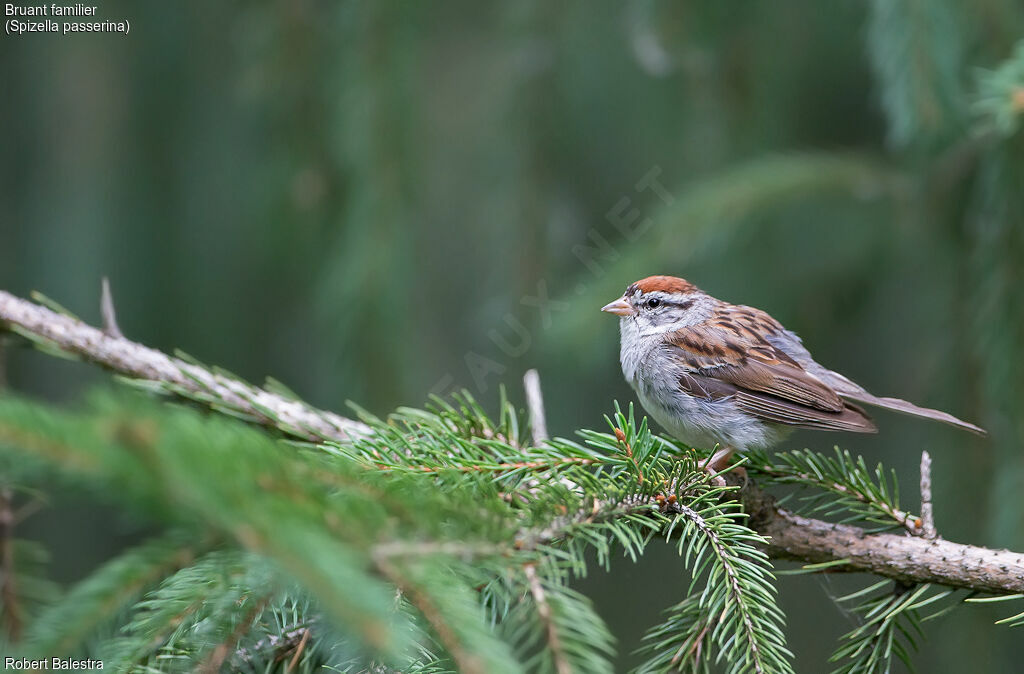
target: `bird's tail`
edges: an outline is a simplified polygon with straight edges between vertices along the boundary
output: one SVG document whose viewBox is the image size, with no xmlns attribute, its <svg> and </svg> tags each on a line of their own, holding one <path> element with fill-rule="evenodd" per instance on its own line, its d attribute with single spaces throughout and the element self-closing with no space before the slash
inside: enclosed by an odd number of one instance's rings
<svg viewBox="0 0 1024 674">
<path fill-rule="evenodd" d="M 963 429 L 982 436 L 988 435 L 985 430 L 973 424 L 964 421 L 948 413 L 932 409 L 920 407 L 901 399 L 875 396 L 845 377 L 829 370 L 829 382 L 840 396 L 847 399 L 913 416 L 935 420 Z"/>
<path fill-rule="evenodd" d="M 842 396 L 856 401 L 910 415 L 939 421 L 982 436 L 988 435 L 985 430 L 975 425 L 960 419 L 948 413 L 933 409 L 920 407 L 901 399 L 885 397 L 877 397 L 866 392 L 862 394 L 852 394 L 841 393 Z"/>
</svg>

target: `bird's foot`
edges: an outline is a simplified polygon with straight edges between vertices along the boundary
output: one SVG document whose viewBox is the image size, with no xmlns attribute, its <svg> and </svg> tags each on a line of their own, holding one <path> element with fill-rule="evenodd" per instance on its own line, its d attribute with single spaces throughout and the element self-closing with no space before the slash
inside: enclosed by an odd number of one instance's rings
<svg viewBox="0 0 1024 674">
<path fill-rule="evenodd" d="M 727 483 L 721 473 L 730 469 L 730 462 L 734 453 L 734 449 L 730 447 L 721 447 L 714 452 L 704 464 L 703 469 L 711 475 L 711 482 L 717 486 L 725 487 Z M 731 469 L 734 473 L 742 478 L 743 486 L 746 486 L 748 478 L 746 468 L 739 466 Z"/>
</svg>

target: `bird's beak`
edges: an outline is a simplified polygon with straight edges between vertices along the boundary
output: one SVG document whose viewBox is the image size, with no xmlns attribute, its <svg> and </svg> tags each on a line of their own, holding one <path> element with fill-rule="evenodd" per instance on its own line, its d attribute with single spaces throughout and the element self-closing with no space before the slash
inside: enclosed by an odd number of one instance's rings
<svg viewBox="0 0 1024 674">
<path fill-rule="evenodd" d="M 623 296 L 601 308 L 602 311 L 622 316 L 628 316 L 633 315 L 636 313 L 632 307 Z"/>
</svg>

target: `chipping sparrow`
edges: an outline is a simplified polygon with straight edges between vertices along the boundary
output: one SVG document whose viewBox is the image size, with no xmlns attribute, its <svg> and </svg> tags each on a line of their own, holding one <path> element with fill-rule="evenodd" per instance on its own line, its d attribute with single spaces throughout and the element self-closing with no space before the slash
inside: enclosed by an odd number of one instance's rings
<svg viewBox="0 0 1024 674">
<path fill-rule="evenodd" d="M 624 375 L 637 394 L 645 410 L 673 436 L 691 446 L 706 448 L 721 447 L 711 461 L 712 470 L 724 465 L 732 451 L 773 446 L 796 427 L 868 433 L 878 430 L 870 418 L 854 401 L 940 421 L 983 435 L 985 430 L 940 411 L 918 407 L 901 399 L 876 397 L 847 378 L 815 362 L 799 337 L 761 310 L 717 300 L 685 280 L 669 276 L 650 276 L 629 286 L 621 297 L 601 309 L 620 316 L 620 359 Z"/>
</svg>

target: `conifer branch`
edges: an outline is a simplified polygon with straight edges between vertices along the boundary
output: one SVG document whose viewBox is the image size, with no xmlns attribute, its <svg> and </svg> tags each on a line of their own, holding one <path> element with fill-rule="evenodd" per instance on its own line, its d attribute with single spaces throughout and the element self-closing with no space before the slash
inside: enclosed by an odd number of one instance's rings
<svg viewBox="0 0 1024 674">
<path fill-rule="evenodd" d="M 741 493 L 744 507 L 750 516 L 749 525 L 769 541 L 766 550 L 772 558 L 790 559 L 812 564 L 843 562 L 828 567 L 828 572 L 869 572 L 910 585 L 930 583 L 988 593 L 1003 594 L 1024 592 L 1024 554 L 956 543 L 938 538 L 934 539 L 890 533 L 871 533 L 860 527 L 823 521 L 799 515 L 778 507 L 774 498 L 750 482 Z"/>
<path fill-rule="evenodd" d="M 563 650 L 560 637 L 552 616 L 550 605 L 547 600 L 545 591 L 533 564 L 524 565 L 524 570 L 534 602 L 541 620 L 545 627 L 548 645 L 550 649 L 557 674 L 572 674 L 573 669 Z"/>
<path fill-rule="evenodd" d="M 468 674 L 483 674 L 487 671 L 485 663 L 474 653 L 469 650 L 454 627 L 450 625 L 443 612 L 432 597 L 416 584 L 409 580 L 401 570 L 384 557 L 378 556 L 374 560 L 374 565 L 381 575 L 389 580 L 420 612 L 437 635 L 439 640 L 458 665 L 459 671 Z"/>
<path fill-rule="evenodd" d="M 711 527 L 700 513 L 686 506 L 679 506 L 683 517 L 690 521 L 707 539 L 726 576 L 726 583 L 730 597 L 727 607 L 731 604 L 739 614 L 743 632 L 743 638 L 749 645 L 753 669 L 758 674 L 763 674 L 767 670 L 758 646 L 763 636 L 755 624 L 750 612 L 749 600 L 739 573 L 733 553 L 724 545 L 715 529 Z"/>
<path fill-rule="evenodd" d="M 383 464 L 376 464 L 381 471 L 406 470 L 413 472 L 436 473 L 445 471 L 495 473 L 508 473 L 525 470 L 548 470 L 570 465 L 594 465 L 600 461 L 586 457 L 559 457 L 524 461 L 453 465 L 413 465 L 407 466 Z"/>
<path fill-rule="evenodd" d="M 126 377 L 151 384 L 155 391 L 182 397 L 215 408 L 221 408 L 297 438 L 312 441 L 344 441 L 367 430 L 363 424 L 259 388 L 224 373 L 219 373 L 92 327 L 73 317 L 0 291 L 0 332 L 5 329 L 28 339 L 41 349 L 52 350 L 97 364 Z"/>
<path fill-rule="evenodd" d="M 196 670 L 197 674 L 215 674 L 220 671 L 222 666 L 229 656 L 233 654 L 236 646 L 249 630 L 253 622 L 260 616 L 270 603 L 271 596 L 267 595 L 256 600 L 250 599 L 252 605 L 225 640 L 218 644 L 209 654 L 207 658 Z"/>
<path fill-rule="evenodd" d="M 307 628 L 302 632 L 302 636 L 286 669 L 286 674 L 290 674 L 297 664 L 309 641 L 311 630 Z"/>
<path fill-rule="evenodd" d="M 297 650 L 300 643 L 307 642 L 313 630 L 307 626 L 303 626 L 280 634 L 270 634 L 249 647 L 236 649 L 233 658 L 239 662 L 251 667 L 253 660 L 267 652 L 274 652 L 273 659 L 278 660 Z"/>
<path fill-rule="evenodd" d="M 344 443 L 369 433 L 367 425 L 252 386 L 237 379 L 170 356 L 125 339 L 109 336 L 77 319 L 0 291 L 0 327 L 31 340 L 37 347 L 78 357 L 130 378 L 150 382 L 154 389 L 248 416 L 259 423 L 303 439 Z M 814 564 L 844 560 L 844 564 L 830 567 L 831 571 L 867 571 L 909 584 L 934 583 L 992 593 L 1024 592 L 1024 554 L 922 538 L 869 532 L 861 528 L 802 516 L 777 507 L 773 499 L 752 484 L 741 493 L 753 528 L 771 541 L 766 549 L 772 557 L 795 559 Z M 597 506 L 588 513 L 566 515 L 561 524 L 566 527 L 594 518 L 630 517 L 651 505 L 634 503 L 608 507 Z M 481 473 L 496 467 L 496 472 L 544 468 L 529 461 L 506 461 L 502 465 L 480 464 Z M 891 512 L 882 512 L 911 530 L 921 527 L 909 513 L 894 508 Z M 565 465 L 592 465 L 598 461 L 592 454 L 555 459 Z M 563 533 L 560 525 L 526 539 L 535 545 Z M 836 493 L 876 503 L 837 482 Z M 787 475 L 797 482 L 812 475 L 794 468 Z M 480 429 L 482 437 L 497 437 L 492 429 Z M 390 468 L 400 468 L 399 459 L 389 456 Z M 536 462 L 552 460 L 551 454 L 540 454 Z M 427 465 L 412 470 L 436 470 Z"/>
<path fill-rule="evenodd" d="M 886 524 L 896 523 L 913 535 L 922 535 L 922 519 L 907 511 L 903 510 L 896 505 L 894 476 L 891 483 L 879 467 L 872 476 L 862 457 L 855 458 L 850 452 L 836 448 L 835 457 L 825 457 L 815 452 L 803 451 L 775 452 L 771 459 L 766 452 L 751 452 L 750 467 L 775 481 L 813 487 L 829 492 L 839 497 L 826 505 L 834 512 L 846 507 L 862 518 Z M 824 494 L 819 494 L 819 500 L 824 499 Z"/>
<path fill-rule="evenodd" d="M 41 652 L 65 655 L 75 652 L 86 639 L 132 605 L 144 591 L 156 585 L 167 576 L 194 562 L 198 552 L 207 548 L 213 543 L 212 539 L 198 540 L 183 531 L 174 530 L 133 548 L 107 563 L 69 591 L 63 602 L 46 610 L 34 622 L 26 635 L 26 640 Z"/>
</svg>

